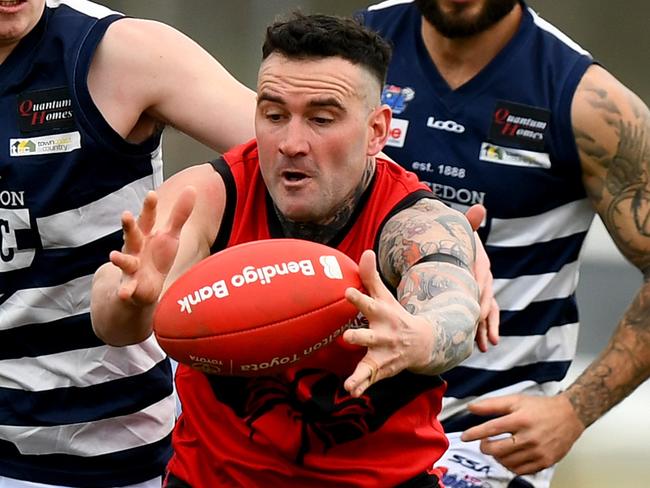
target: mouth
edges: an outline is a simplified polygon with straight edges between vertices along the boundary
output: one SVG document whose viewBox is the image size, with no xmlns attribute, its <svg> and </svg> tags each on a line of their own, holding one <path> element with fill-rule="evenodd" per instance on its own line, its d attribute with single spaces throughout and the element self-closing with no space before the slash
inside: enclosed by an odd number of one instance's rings
<svg viewBox="0 0 650 488">
<path fill-rule="evenodd" d="M 294 170 L 286 170 L 281 172 L 281 177 L 285 182 L 292 183 L 297 183 L 301 182 L 305 180 L 310 177 L 305 173 L 300 171 Z"/>
<path fill-rule="evenodd" d="M 27 0 L 0 0 L 0 9 L 11 12 L 12 11 L 23 4 L 27 3 Z"/>
</svg>

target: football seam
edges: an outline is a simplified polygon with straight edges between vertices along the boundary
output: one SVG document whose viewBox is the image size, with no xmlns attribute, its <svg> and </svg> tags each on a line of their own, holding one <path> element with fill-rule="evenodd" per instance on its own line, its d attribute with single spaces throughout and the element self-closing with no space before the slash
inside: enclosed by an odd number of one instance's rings
<svg viewBox="0 0 650 488">
<path fill-rule="evenodd" d="M 246 330 L 229 332 L 209 335 L 205 335 L 190 337 L 182 337 L 184 338 L 162 336 L 156 333 L 156 336 L 168 341 L 184 341 L 220 337 L 224 337 L 233 336 L 250 333 L 251 332 L 280 324 L 290 323 L 291 322 L 319 312 L 336 305 L 348 299 L 342 298 L 336 301 L 307 312 L 301 314 L 278 322 L 268 323 L 251 328 Z"/>
</svg>

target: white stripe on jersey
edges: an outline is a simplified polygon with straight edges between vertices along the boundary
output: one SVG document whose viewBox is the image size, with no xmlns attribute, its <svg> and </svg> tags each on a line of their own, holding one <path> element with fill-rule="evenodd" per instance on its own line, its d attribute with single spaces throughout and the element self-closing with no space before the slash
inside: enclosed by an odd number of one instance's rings
<svg viewBox="0 0 650 488">
<path fill-rule="evenodd" d="M 163 181 L 164 177 L 163 170 L 163 153 L 162 134 L 159 146 L 152 153 L 152 159 L 151 159 L 153 179 L 154 190 L 159 188 Z M 137 212 L 139 214 L 140 210 L 139 208 Z"/>
<path fill-rule="evenodd" d="M 175 397 L 173 394 L 137 413 L 91 422 L 48 427 L 0 426 L 0 439 L 9 441 L 16 445 L 22 454 L 30 455 L 49 454 L 64 454 L 88 457 L 103 455 L 138 447 L 161 440 L 170 433 L 174 425 Z"/>
<path fill-rule="evenodd" d="M 539 16 L 536 12 L 529 8 L 529 10 L 533 18 L 534 23 L 541 29 L 547 32 L 557 38 L 573 50 L 583 55 L 592 57 L 590 53 L 553 25 Z"/>
<path fill-rule="evenodd" d="M 491 229 L 487 239 L 486 245 L 504 247 L 514 247 L 525 246 L 537 243 L 550 241 L 558 238 L 565 237 L 588 230 L 595 214 L 593 208 L 588 199 L 581 199 L 555 208 L 546 212 L 529 217 L 506 219 L 493 218 L 491 222 Z"/>
<path fill-rule="evenodd" d="M 553 299 L 566 298 L 576 291 L 579 274 L 579 262 L 575 261 L 564 266 L 557 272 L 535 275 L 526 275 L 511 279 L 494 279 L 493 284 L 494 295 L 501 310 L 506 311 L 524 310 L 531 302 L 535 302 Z"/>
<path fill-rule="evenodd" d="M 88 312 L 90 308 L 90 291 L 93 275 L 88 275 L 73 280 L 64 284 L 50 287 L 36 288 L 19 290 L 0 305 L 0 330 L 6 330 L 33 323 L 45 323 Z"/>
<path fill-rule="evenodd" d="M 114 14 L 120 14 L 120 12 L 114 11 L 104 6 L 85 0 L 46 0 L 47 7 L 56 8 L 61 5 L 66 5 L 89 16 L 97 18 L 102 18 Z"/>
<path fill-rule="evenodd" d="M 165 354 L 152 335 L 142 343 L 123 347 L 114 347 L 106 345 L 93 348 L 69 351 L 34 358 L 28 357 L 0 361 L 0 387 L 36 392 L 69 387 L 84 387 L 100 384 L 130 376 L 134 376 L 148 371 L 165 358 Z"/>
<path fill-rule="evenodd" d="M 368 11 L 377 10 L 390 7 L 401 4 L 410 3 L 414 0 L 386 0 L 378 4 L 372 5 L 368 7 L 367 8 Z"/>
<path fill-rule="evenodd" d="M 115 192 L 84 206 L 37 219 L 37 224 L 44 249 L 56 249 L 82 246 L 121 229 L 120 215 L 122 211 L 128 210 L 135 215 L 140 213 L 142 201 L 149 190 L 154 189 L 154 179 L 151 174 L 131 183 Z"/>
<path fill-rule="evenodd" d="M 578 322 L 559 326 L 553 327 L 544 335 L 518 336 L 501 336 L 497 347 L 490 348 L 487 352 L 482 353 L 476 349 L 472 355 L 461 364 L 462 366 L 495 371 L 503 371 L 516 366 L 522 366 L 544 361 L 569 361 L 573 359 L 577 342 L 579 327 Z"/>
</svg>

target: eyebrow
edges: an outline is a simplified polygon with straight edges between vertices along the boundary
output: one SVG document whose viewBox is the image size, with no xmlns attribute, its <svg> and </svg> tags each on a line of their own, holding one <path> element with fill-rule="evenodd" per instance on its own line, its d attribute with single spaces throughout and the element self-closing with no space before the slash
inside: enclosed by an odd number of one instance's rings
<svg viewBox="0 0 650 488">
<path fill-rule="evenodd" d="M 324 97 L 313 99 L 308 102 L 308 106 L 313 107 L 333 107 L 345 112 L 345 108 L 336 98 L 327 96 Z M 262 92 L 258 97 L 258 105 L 265 101 L 282 105 L 286 105 L 286 100 L 279 96 Z"/>
</svg>

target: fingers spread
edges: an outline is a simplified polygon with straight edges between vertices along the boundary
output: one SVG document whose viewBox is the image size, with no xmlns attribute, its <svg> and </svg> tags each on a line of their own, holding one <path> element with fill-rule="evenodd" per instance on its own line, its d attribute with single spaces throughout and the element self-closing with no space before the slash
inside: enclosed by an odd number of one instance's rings
<svg viewBox="0 0 650 488">
<path fill-rule="evenodd" d="M 376 313 L 376 308 L 377 304 L 373 298 L 365 294 L 354 288 L 348 288 L 345 292 L 345 296 L 348 301 L 353 305 L 365 316 L 370 320 Z"/>
<path fill-rule="evenodd" d="M 487 320 L 487 336 L 489 340 L 492 345 L 498 345 L 499 341 L 500 312 L 499 306 L 494 298 L 492 300 L 492 306 L 489 314 Z"/>
<path fill-rule="evenodd" d="M 487 352 L 490 344 L 497 346 L 499 341 L 500 309 L 495 299 L 493 297 L 490 301 L 489 311 L 486 317 L 483 317 L 483 313 L 481 313 L 481 319 L 478 325 L 476 335 L 476 342 L 478 349 L 482 352 Z"/>
<path fill-rule="evenodd" d="M 195 204 L 196 198 L 196 189 L 188 185 L 181 193 L 174 205 L 167 224 L 168 228 L 168 232 L 171 237 L 176 238 L 180 236 L 181 229 L 191 214 Z"/>
<path fill-rule="evenodd" d="M 359 262 L 359 274 L 363 285 L 368 294 L 374 298 L 389 301 L 395 299 L 386 287 L 381 278 L 377 268 L 376 255 L 373 251 L 368 249 L 363 252 Z"/>
<path fill-rule="evenodd" d="M 492 277 L 490 272 L 484 278 L 480 284 L 479 282 L 480 290 L 480 320 L 486 320 L 492 310 L 494 297 L 493 295 L 492 282 Z"/>
<path fill-rule="evenodd" d="M 344 382 L 344 387 L 352 396 L 357 397 L 361 396 L 369 386 L 375 383 L 378 379 L 380 367 L 373 359 L 366 355 L 358 364 L 355 370 L 349 378 Z"/>
<path fill-rule="evenodd" d="M 374 296 L 379 290 L 379 285 L 382 283 L 378 273 L 376 263 L 376 256 L 373 250 L 365 250 L 362 255 L 359 262 L 359 274 L 362 282 L 369 295 Z"/>
<path fill-rule="evenodd" d="M 141 249 L 143 241 L 143 237 L 137 225 L 135 218 L 129 211 L 124 211 L 121 217 L 124 244 L 122 249 L 126 253 L 137 253 Z"/>
<path fill-rule="evenodd" d="M 487 321 L 481 320 L 478 325 L 475 339 L 478 349 L 482 352 L 487 352 L 488 348 L 488 326 Z"/>
<path fill-rule="evenodd" d="M 121 269 L 123 273 L 128 274 L 134 274 L 138 270 L 140 263 L 140 259 L 134 256 L 117 251 L 112 251 L 109 256 L 111 263 Z"/>
<path fill-rule="evenodd" d="M 349 329 L 345 331 L 343 335 L 343 339 L 349 344 L 361 346 L 366 347 L 372 347 L 377 345 L 377 340 L 375 332 L 371 329 L 367 328 L 368 329 Z"/>
<path fill-rule="evenodd" d="M 128 279 L 122 281 L 119 288 L 117 293 L 119 298 L 122 300 L 130 300 L 135 292 L 138 284 L 137 280 L 133 279 Z"/>
<path fill-rule="evenodd" d="M 153 191 L 149 191 L 145 197 L 142 209 L 137 221 L 138 226 L 144 234 L 148 234 L 152 231 L 156 218 L 157 194 Z"/>
</svg>

